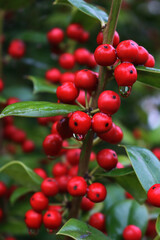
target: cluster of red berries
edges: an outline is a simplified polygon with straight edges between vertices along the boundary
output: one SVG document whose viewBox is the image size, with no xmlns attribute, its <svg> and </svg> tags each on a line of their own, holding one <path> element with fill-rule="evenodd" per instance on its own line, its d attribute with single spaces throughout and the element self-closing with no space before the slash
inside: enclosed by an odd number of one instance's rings
<svg viewBox="0 0 160 240">
<path fill-rule="evenodd" d="M 11 144 L 7 144 L 7 149 L 11 154 L 15 154 L 16 152 L 16 148 L 14 144 L 20 144 L 21 147 L 23 152 L 28 153 L 33 152 L 34 148 L 35 150 L 35 145 L 33 141 L 27 138 L 25 131 L 22 130 L 18 128 L 14 125 L 14 118 L 10 116 L 3 118 L 3 123 L 4 127 L 3 128 L 3 133 L 4 139 L 8 140 L 10 143 Z M 7 106 L 14 103 L 19 102 L 19 99 L 17 98 L 9 98 L 7 101 L 6 106 Z"/>
</svg>

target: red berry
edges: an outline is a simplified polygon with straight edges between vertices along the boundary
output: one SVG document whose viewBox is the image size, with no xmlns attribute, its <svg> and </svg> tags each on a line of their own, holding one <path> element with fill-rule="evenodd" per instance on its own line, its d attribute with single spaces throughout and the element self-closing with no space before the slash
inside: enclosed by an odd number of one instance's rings
<svg viewBox="0 0 160 240">
<path fill-rule="evenodd" d="M 4 197 L 7 193 L 7 188 L 4 182 L 0 181 L 0 197 Z"/>
<path fill-rule="evenodd" d="M 131 86 L 136 82 L 137 78 L 137 71 L 136 69 L 132 63 L 123 63 L 119 64 L 115 69 L 114 72 L 115 78 L 117 82 L 118 86 Z"/>
<path fill-rule="evenodd" d="M 10 139 L 12 139 L 12 137 L 17 131 L 16 127 L 13 125 L 9 125 L 5 126 L 6 127 L 2 130 L 5 131 L 3 133 L 5 138 Z"/>
<path fill-rule="evenodd" d="M 73 82 L 74 84 L 75 78 L 75 74 L 71 72 L 66 72 L 62 74 L 61 73 L 60 83 L 62 84 L 66 82 Z"/>
<path fill-rule="evenodd" d="M 67 83 L 64 83 L 60 86 L 58 87 L 56 92 L 57 96 L 58 99 L 62 102 L 67 103 L 71 103 L 75 101 L 75 100 L 78 96 L 79 92 L 77 88 L 74 83 L 70 82 L 65 82 Z"/>
<path fill-rule="evenodd" d="M 160 148 L 156 147 L 158 148 L 154 148 L 152 151 L 156 157 L 160 160 Z"/>
<path fill-rule="evenodd" d="M 26 134 L 23 130 L 19 129 L 16 129 L 16 130 L 12 136 L 11 137 L 14 142 L 22 144 L 25 140 L 26 142 Z"/>
<path fill-rule="evenodd" d="M 52 169 L 52 175 L 55 177 L 59 177 L 65 175 L 67 175 L 68 171 L 68 169 L 65 163 L 59 162 L 55 164 Z"/>
<path fill-rule="evenodd" d="M 111 115 L 117 112 L 119 109 L 121 102 L 119 95 L 113 91 L 107 90 L 105 91 L 103 91 L 100 95 L 98 99 L 98 108 L 99 108 L 101 112 Z"/>
<path fill-rule="evenodd" d="M 56 180 L 58 183 L 59 188 L 59 192 L 63 193 L 66 192 L 67 192 L 67 185 L 70 178 L 68 175 L 62 175 L 64 176 L 57 177 Z"/>
<path fill-rule="evenodd" d="M 60 135 L 63 139 L 69 138 L 73 136 L 73 133 L 69 127 L 69 118 L 67 117 L 66 117 L 62 118 L 62 119 L 58 121 L 57 126 L 57 130 Z"/>
<path fill-rule="evenodd" d="M 114 48 L 115 47 L 119 44 L 120 40 L 120 39 L 119 35 L 117 31 L 115 31 L 114 35 L 113 44 Z"/>
<path fill-rule="evenodd" d="M 74 67 L 75 63 L 75 59 L 74 55 L 73 55 L 69 53 L 65 53 L 61 55 L 60 55 L 59 59 L 59 63 L 62 68 L 67 69 L 72 69 Z"/>
<path fill-rule="evenodd" d="M 140 65 L 144 65 L 146 62 L 148 58 L 149 54 L 147 50 L 142 46 L 138 46 L 138 55 L 134 63 L 135 64 Z"/>
<path fill-rule="evenodd" d="M 90 157 L 90 161 L 95 161 L 96 159 L 96 154 L 93 152 L 91 152 Z"/>
<path fill-rule="evenodd" d="M 28 210 L 25 215 L 25 222 L 28 228 L 31 229 L 39 229 L 42 223 L 42 214 L 34 211 L 35 210 L 30 209 L 32 210 Z"/>
<path fill-rule="evenodd" d="M 72 177 L 79 175 L 78 174 L 78 165 L 76 165 L 72 167 L 69 169 L 68 175 Z"/>
<path fill-rule="evenodd" d="M 56 44 L 54 45 L 61 43 L 63 41 L 64 37 L 64 33 L 62 29 L 58 28 L 54 28 L 52 29 L 47 33 L 47 37 L 48 41 L 52 44 Z"/>
<path fill-rule="evenodd" d="M 90 36 L 89 32 L 85 31 L 84 30 L 80 36 L 79 41 L 79 42 L 84 43 L 88 41 Z"/>
<path fill-rule="evenodd" d="M 104 44 L 103 43 L 103 32 L 99 32 L 96 39 L 98 45 Z"/>
<path fill-rule="evenodd" d="M 88 189 L 87 196 L 92 202 L 101 202 L 105 200 L 107 193 L 106 189 L 104 185 L 100 183 L 92 183 L 89 187 Z"/>
<path fill-rule="evenodd" d="M 61 77 L 61 73 L 58 69 L 54 68 L 51 69 L 50 68 L 47 72 L 46 70 L 45 76 L 46 80 L 48 80 L 50 82 L 55 83 L 59 82 Z"/>
<path fill-rule="evenodd" d="M 117 47 L 116 49 L 118 58 L 122 61 L 130 62 L 134 62 L 136 59 L 138 55 L 138 44 L 135 42 L 131 40 L 126 40 L 121 42 L 120 42 Z"/>
<path fill-rule="evenodd" d="M 0 223 L 3 219 L 4 215 L 2 208 L 0 208 Z"/>
<path fill-rule="evenodd" d="M 94 56 L 96 61 L 98 65 L 105 66 L 110 66 L 114 64 L 117 58 L 115 49 L 112 45 L 108 44 L 101 44 L 103 45 L 99 45 L 96 49 L 94 53 Z"/>
<path fill-rule="evenodd" d="M 9 116 L 3 118 L 3 122 L 5 126 L 7 125 L 11 125 L 15 122 L 14 121 L 13 117 Z"/>
<path fill-rule="evenodd" d="M 90 57 L 90 52 L 85 48 L 78 48 L 74 53 L 75 59 L 78 64 L 83 65 L 87 65 L 89 57 Z"/>
<path fill-rule="evenodd" d="M 82 198 L 81 205 L 81 209 L 85 211 L 89 211 L 94 207 L 95 203 L 91 201 L 86 197 L 85 196 Z"/>
<path fill-rule="evenodd" d="M 81 70 L 76 73 L 75 78 L 75 83 L 76 87 L 87 90 L 91 90 L 91 91 L 95 90 L 96 87 L 98 82 L 98 79 L 96 75 L 93 71 L 86 69 L 82 70 Z"/>
<path fill-rule="evenodd" d="M 60 213 L 62 213 L 62 206 L 58 205 L 49 205 L 48 208 L 49 211 L 53 211 L 51 210 L 58 211 Z"/>
<path fill-rule="evenodd" d="M 106 221 L 105 219 L 105 215 L 99 212 L 98 212 L 96 213 L 95 213 L 90 216 L 89 223 L 91 226 L 101 231 L 104 231 L 105 229 L 105 225 Z"/>
<path fill-rule="evenodd" d="M 67 189 L 70 195 L 75 196 L 84 196 L 86 194 L 87 188 L 87 184 L 83 177 L 79 176 L 74 176 L 76 177 L 73 177 L 69 180 L 67 185 Z"/>
<path fill-rule="evenodd" d="M 91 53 L 88 59 L 88 64 L 87 62 L 88 67 L 93 68 L 94 68 L 98 65 L 97 64 L 95 60 L 94 54 Z"/>
<path fill-rule="evenodd" d="M 123 137 L 123 133 L 120 127 L 115 125 L 113 122 L 112 127 L 109 131 L 108 131 L 105 133 L 99 134 L 98 136 L 103 140 L 107 142 L 112 144 L 116 144 L 120 143 Z"/>
<path fill-rule="evenodd" d="M 86 105 L 85 98 L 85 91 L 84 90 L 80 90 L 79 93 L 79 94 L 76 100 L 81 104 L 84 106 Z M 88 92 L 87 93 L 87 99 L 89 103 L 90 96 Z"/>
<path fill-rule="evenodd" d="M 126 192 L 125 193 L 125 197 L 128 199 L 134 199 L 132 195 L 130 193 Z"/>
<path fill-rule="evenodd" d="M 87 133 L 91 126 L 91 119 L 89 115 L 85 113 L 80 111 L 77 111 L 73 113 L 69 120 L 69 126 L 72 130 L 74 133 L 79 134 L 85 135 Z"/>
<path fill-rule="evenodd" d="M 0 79 L 0 93 L 4 88 L 4 84 L 2 79 Z"/>
<path fill-rule="evenodd" d="M 55 196 L 57 194 L 59 190 L 57 181 L 53 178 L 46 178 L 42 183 L 41 185 L 41 189 L 44 195 L 48 197 L 53 196 Z"/>
<path fill-rule="evenodd" d="M 119 162 L 118 162 L 116 166 L 116 168 L 120 169 L 125 167 L 123 165 L 123 164 Z"/>
<path fill-rule="evenodd" d="M 46 209 L 47 209 L 48 205 L 49 202 L 47 197 L 41 192 L 36 192 L 35 195 L 34 193 L 30 199 L 30 202 L 31 206 L 33 209 L 34 210 L 38 212 L 40 212 Z"/>
<path fill-rule="evenodd" d="M 23 152 L 28 153 L 33 152 L 35 148 L 35 145 L 33 141 L 31 140 L 25 140 L 22 145 L 22 148 Z"/>
<path fill-rule="evenodd" d="M 57 134 L 51 134 L 49 135 L 44 139 L 43 144 L 43 148 L 46 154 L 46 155 L 53 156 L 57 155 L 60 151 L 62 147 L 62 138 Z"/>
<path fill-rule="evenodd" d="M 72 165 L 77 165 L 79 162 L 80 157 L 81 149 L 71 149 L 67 151 L 66 156 L 67 162 L 68 162 Z"/>
<path fill-rule="evenodd" d="M 147 228 L 146 232 L 146 236 L 150 237 L 151 239 L 155 239 L 153 238 L 157 235 L 156 232 L 156 220 L 150 220 L 149 219 Z"/>
<path fill-rule="evenodd" d="M 140 228 L 134 225 L 129 225 L 126 227 L 125 228 L 123 232 L 123 236 L 124 240 L 141 240 L 142 236 L 142 233 Z"/>
<path fill-rule="evenodd" d="M 154 57 L 150 54 L 149 54 L 148 58 L 144 65 L 144 66 L 152 68 L 155 66 L 155 61 Z"/>
<path fill-rule="evenodd" d="M 18 39 L 14 39 L 16 40 L 12 40 L 9 46 L 8 51 L 9 55 L 14 58 L 19 59 L 23 57 L 25 53 L 26 49 L 26 47 L 23 41 Z"/>
<path fill-rule="evenodd" d="M 160 207 L 160 184 L 154 184 L 148 191 L 147 196 L 147 200 L 150 201 L 148 202 L 154 206 L 159 207 Z"/>
<path fill-rule="evenodd" d="M 46 212 L 43 217 L 43 221 L 44 225 L 46 228 L 51 230 L 56 229 L 59 227 L 60 227 L 60 226 L 62 222 L 62 218 L 61 214 L 57 211 L 53 210 L 50 210 L 46 211 Z"/>
<path fill-rule="evenodd" d="M 6 104 L 8 105 L 16 103 L 20 101 L 18 98 L 14 97 L 10 97 L 10 99 L 9 97 Z"/>
<path fill-rule="evenodd" d="M 118 158 L 116 152 L 110 149 L 104 149 L 100 151 L 99 151 L 97 155 L 97 161 L 100 166 L 106 170 L 107 170 L 107 171 L 112 169 L 115 168 L 118 162 Z"/>
<path fill-rule="evenodd" d="M 74 24 L 70 24 L 67 28 L 67 35 L 68 37 L 77 41 L 79 41 L 81 38 L 82 33 L 83 35 L 83 29 L 81 25 L 76 23 L 72 23 Z"/>
<path fill-rule="evenodd" d="M 58 121 L 54 123 L 53 124 L 51 129 L 51 133 L 54 134 L 59 134 L 58 130 L 57 132 L 57 127 Z"/>
<path fill-rule="evenodd" d="M 5 237 L 4 240 L 18 240 L 16 238 L 12 237 Z"/>
<path fill-rule="evenodd" d="M 103 133 L 111 129 L 112 125 L 112 118 L 109 116 L 103 113 L 97 113 L 93 116 L 92 121 L 92 128 L 95 132 L 99 133 Z"/>
<path fill-rule="evenodd" d="M 46 179 L 47 178 L 47 174 L 46 173 L 42 168 L 36 168 L 35 167 L 34 172 L 38 175 L 43 179 Z"/>
</svg>

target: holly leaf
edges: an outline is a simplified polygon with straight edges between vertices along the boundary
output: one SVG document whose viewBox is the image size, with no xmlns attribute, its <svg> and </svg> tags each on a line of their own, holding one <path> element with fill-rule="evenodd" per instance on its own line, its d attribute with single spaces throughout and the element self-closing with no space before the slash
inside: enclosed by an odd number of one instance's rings
<svg viewBox="0 0 160 240">
<path fill-rule="evenodd" d="M 140 67 L 137 67 L 138 78 L 137 80 L 143 83 L 152 87 L 159 88 L 160 88 L 160 69 L 159 69 L 144 67 L 138 66 Z"/>
<path fill-rule="evenodd" d="M 58 237 L 59 235 L 71 237 L 72 239 L 79 240 L 85 239 L 88 240 L 92 240 L 99 239 L 104 240 L 108 240 L 110 239 L 103 234 L 103 233 L 87 224 L 79 220 L 75 219 L 70 219 L 57 233 Z"/>
<path fill-rule="evenodd" d="M 54 4 L 58 4 L 69 5 L 73 6 L 77 8 L 81 11 L 90 16 L 97 19 L 101 22 L 104 23 L 108 21 L 108 17 L 107 13 L 102 10 L 99 8 L 82 0 L 55 0 L 54 3 Z"/>
<path fill-rule="evenodd" d="M 23 101 L 25 102 L 20 102 L 9 105 L 1 112 L 0 117 L 1 118 L 5 117 L 6 116 L 10 116 L 29 117 L 47 117 L 59 115 L 66 115 L 71 112 L 77 111 L 78 110 L 82 110 L 79 106 L 66 104 L 58 104 L 49 102 L 39 101 Z"/>
<path fill-rule="evenodd" d="M 17 187 L 19 188 L 15 189 L 10 198 L 10 202 L 13 204 L 22 196 L 28 193 L 33 191 L 33 189 L 28 187 Z"/>
<path fill-rule="evenodd" d="M 106 226 L 107 228 L 107 233 L 109 237 L 111 237 L 112 240 L 121 240 L 122 238 L 123 231 L 126 226 L 132 224 L 138 226 L 141 230 L 143 234 L 145 233 L 148 221 L 148 215 L 147 208 L 144 206 L 139 205 L 135 200 L 125 200 L 113 205 L 113 207 L 108 211 L 107 218 Z M 123 222 L 122 220 L 123 217 Z"/>
<path fill-rule="evenodd" d="M 50 83 L 43 79 L 32 76 L 27 76 L 27 79 L 31 81 L 32 81 L 34 89 L 34 93 L 36 93 L 34 94 L 42 92 L 53 93 L 55 94 L 57 89 L 57 86 Z"/>
</svg>

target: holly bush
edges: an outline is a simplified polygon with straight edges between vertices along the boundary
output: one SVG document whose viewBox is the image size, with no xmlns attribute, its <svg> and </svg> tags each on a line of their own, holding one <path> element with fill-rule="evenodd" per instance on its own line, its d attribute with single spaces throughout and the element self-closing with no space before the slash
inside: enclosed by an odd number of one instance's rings
<svg viewBox="0 0 160 240">
<path fill-rule="evenodd" d="M 0 0 L 0 7 L 0 154 L 0 239 L 10 240 L 21 239 L 38 239 L 64 239 L 89 240 L 98 239 L 119 240 L 160 239 L 160 142 L 159 105 L 160 71 L 158 67 L 160 62 L 159 41 L 160 37 L 159 1 L 109 0 L 104 1 L 90 0 L 86 1 L 80 0 L 38 0 L 14 0 Z"/>
</svg>

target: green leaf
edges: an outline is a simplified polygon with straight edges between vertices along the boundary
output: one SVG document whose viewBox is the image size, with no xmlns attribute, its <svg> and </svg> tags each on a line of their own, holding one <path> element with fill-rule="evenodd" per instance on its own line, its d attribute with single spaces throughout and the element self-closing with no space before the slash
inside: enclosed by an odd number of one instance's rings
<svg viewBox="0 0 160 240">
<path fill-rule="evenodd" d="M 49 102 L 39 101 L 23 101 L 25 102 L 20 102 L 13 104 L 10 105 L 5 108 L 0 115 L 0 118 L 2 118 L 6 116 L 12 116 L 31 117 L 47 117 L 59 115 L 65 115 L 71 112 L 77 111 L 78 110 L 82 110 L 81 108 L 75 105 L 63 104 L 57 104 Z"/>
<path fill-rule="evenodd" d="M 13 204 L 22 196 L 26 194 L 27 193 L 31 192 L 34 190 L 31 188 L 24 187 L 20 187 L 16 189 L 12 194 L 10 198 L 10 202 Z"/>
<path fill-rule="evenodd" d="M 77 8 L 81 11 L 90 16 L 97 19 L 101 22 L 103 23 L 108 21 L 108 15 L 103 11 L 97 7 L 86 2 L 82 0 L 55 0 L 54 3 L 55 4 L 61 4 L 70 5 L 70 4 Z"/>
<path fill-rule="evenodd" d="M 27 79 L 32 81 L 33 83 L 34 88 L 34 92 L 35 94 L 38 93 L 43 92 L 52 93 L 56 93 L 57 87 L 57 86 L 50 83 L 43 79 L 31 76 L 27 76 Z"/>
<path fill-rule="evenodd" d="M 126 226 L 132 224 L 138 226 L 141 230 L 143 234 L 145 233 L 148 221 L 148 213 L 146 207 L 144 206 L 139 205 L 135 200 L 125 200 L 113 205 L 113 206 L 109 211 L 107 215 L 107 233 L 109 237 L 111 237 L 112 240 L 121 240 L 123 239 L 122 236 L 123 231 Z"/>
<path fill-rule="evenodd" d="M 116 169 L 101 175 L 104 177 L 105 175 L 107 178 L 111 178 L 121 186 L 135 198 L 139 203 L 143 203 L 147 198 L 147 195 L 141 184 L 138 179 L 135 173 L 131 167 L 127 167 L 127 168 L 120 169 Z"/>
<path fill-rule="evenodd" d="M 23 0 L 13 0 L 15 1 L 9 0 L 1 0 L 0 3 L 0 8 L 2 9 L 11 10 L 15 10 L 19 8 L 23 8 L 28 6 L 32 3 L 33 3 L 34 0 L 27 0 L 29 1 Z"/>
<path fill-rule="evenodd" d="M 152 87 L 159 88 L 160 88 L 160 69 L 151 68 L 145 67 L 137 67 L 138 78 L 137 80 L 143 83 Z"/>
<path fill-rule="evenodd" d="M 156 221 L 156 230 L 158 235 L 160 236 L 160 215 L 159 215 Z"/>
<path fill-rule="evenodd" d="M 46 34 L 42 33 L 43 32 L 28 31 L 24 31 L 19 33 L 14 37 L 22 40 L 23 40 L 27 42 L 42 43 L 47 43 L 47 41 Z"/>
<path fill-rule="evenodd" d="M 58 231 L 57 235 L 69 236 L 70 237 L 76 240 L 80 240 L 84 239 L 89 240 L 93 240 L 98 239 L 105 240 L 109 239 L 108 240 L 110 239 L 103 234 L 103 233 L 87 224 L 79 220 L 75 219 L 71 219 Z"/>
<path fill-rule="evenodd" d="M 0 169 L 0 173 L 4 173 L 6 174 L 21 185 L 25 186 L 26 187 L 30 187 L 33 191 L 35 188 L 35 190 L 39 189 L 39 187 L 42 181 L 42 178 L 41 178 L 31 169 L 24 164 L 18 161 L 13 161 L 11 162 L 6 164 L 2 167 Z"/>
<path fill-rule="evenodd" d="M 19 220 L 12 218 L 8 219 L 7 218 L 7 222 L 1 223 L 0 226 L 0 233 L 7 233 L 7 234 L 9 233 L 11 235 L 24 235 L 24 234 L 26 235 L 27 234 L 27 230 L 26 226 L 24 222 L 24 220 Z"/>
<path fill-rule="evenodd" d="M 125 149 L 131 162 L 135 172 L 141 184 L 145 190 L 147 192 L 151 186 L 155 184 L 160 182 L 160 162 L 156 157 L 150 150 L 143 148 L 132 146 L 124 146 Z"/>
</svg>

